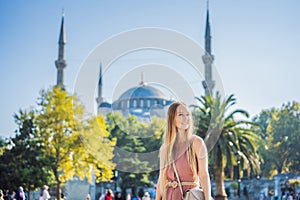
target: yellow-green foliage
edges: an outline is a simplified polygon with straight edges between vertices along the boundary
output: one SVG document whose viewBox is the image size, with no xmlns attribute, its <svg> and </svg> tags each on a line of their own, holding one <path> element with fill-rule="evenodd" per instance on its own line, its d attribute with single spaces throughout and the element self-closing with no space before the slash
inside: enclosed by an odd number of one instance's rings
<svg viewBox="0 0 300 200">
<path fill-rule="evenodd" d="M 39 135 L 43 142 L 45 156 L 49 158 L 49 164 L 57 181 L 62 183 L 76 176 L 82 179 L 86 177 L 90 181 L 93 174 L 99 175 L 99 168 L 102 168 L 103 174 L 102 172 L 103 179 L 109 179 L 112 175 L 112 169 L 115 167 L 111 160 L 113 156 L 113 148 L 116 142 L 115 139 L 111 140 L 108 139 L 109 134 L 106 130 L 106 123 L 102 117 L 84 117 L 84 107 L 77 98 L 69 94 L 65 91 L 59 88 L 53 87 L 52 90 L 42 92 L 39 104 L 39 114 L 37 118 L 37 123 Z"/>
<path fill-rule="evenodd" d="M 91 163 L 95 166 L 98 166 L 94 170 L 96 173 L 99 180 L 104 181 L 110 181 L 113 175 L 112 171 L 116 165 L 110 162 L 113 157 L 113 150 L 116 143 L 116 138 L 108 139 L 110 134 L 106 128 L 106 123 L 102 115 L 100 115 L 88 120 L 88 125 L 86 129 L 82 132 L 81 137 L 84 144 L 85 148 L 90 154 L 89 158 Z"/>
</svg>

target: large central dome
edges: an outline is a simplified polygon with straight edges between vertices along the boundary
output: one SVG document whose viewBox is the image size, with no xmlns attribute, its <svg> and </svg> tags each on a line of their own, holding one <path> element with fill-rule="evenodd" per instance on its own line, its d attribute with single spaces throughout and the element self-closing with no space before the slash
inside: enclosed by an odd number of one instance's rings
<svg viewBox="0 0 300 200">
<path fill-rule="evenodd" d="M 157 98 L 166 99 L 166 96 L 159 90 L 151 86 L 145 84 L 143 85 L 142 85 L 135 87 L 129 89 L 120 96 L 119 99 L 120 100 L 136 98 Z"/>
<path fill-rule="evenodd" d="M 131 114 L 140 117 L 144 118 L 148 118 L 154 115 L 160 117 L 164 117 L 164 108 L 170 105 L 173 101 L 169 99 L 158 89 L 152 86 L 150 86 L 142 80 L 139 86 L 134 87 L 127 90 L 115 101 L 113 103 L 112 108 L 114 111 L 118 111 L 122 113 L 126 116 L 126 115 Z"/>
</svg>

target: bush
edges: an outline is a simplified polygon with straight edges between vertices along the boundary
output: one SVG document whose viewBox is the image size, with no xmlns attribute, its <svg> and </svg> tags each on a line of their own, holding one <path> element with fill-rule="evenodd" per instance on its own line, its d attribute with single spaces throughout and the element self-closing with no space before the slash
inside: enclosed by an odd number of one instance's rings
<svg viewBox="0 0 300 200">
<path fill-rule="evenodd" d="M 238 183 L 236 182 L 232 182 L 230 185 L 231 188 L 234 189 L 238 189 Z"/>
</svg>

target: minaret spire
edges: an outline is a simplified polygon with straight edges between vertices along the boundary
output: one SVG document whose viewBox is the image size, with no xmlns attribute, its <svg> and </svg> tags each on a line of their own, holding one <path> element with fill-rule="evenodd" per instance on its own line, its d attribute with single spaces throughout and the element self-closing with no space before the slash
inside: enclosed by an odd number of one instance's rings
<svg viewBox="0 0 300 200">
<path fill-rule="evenodd" d="M 209 19 L 209 9 L 207 5 L 206 23 L 205 34 L 205 49 L 208 54 L 211 54 L 211 33 Z M 208 2 L 207 0 L 207 4 L 208 6 Z"/>
<path fill-rule="evenodd" d="M 212 68 L 212 64 L 214 60 L 214 56 L 211 53 L 211 32 L 209 20 L 209 0 L 207 0 L 207 9 L 206 18 L 205 37 L 205 55 L 202 56 L 202 59 L 205 66 L 205 79 L 202 83 L 205 90 L 205 95 L 209 95 L 207 94 L 213 95 L 213 89 L 215 85 L 215 81 L 213 79 Z"/>
<path fill-rule="evenodd" d="M 103 77 L 102 72 L 102 63 L 100 63 L 100 70 L 99 74 L 98 89 L 98 96 L 96 100 L 98 105 L 98 106 L 102 103 L 104 99 L 102 93 L 102 86 L 103 88 L 102 81 L 102 75 Z"/>
<path fill-rule="evenodd" d="M 58 54 L 58 58 L 55 62 L 55 63 L 57 70 L 57 87 L 61 87 L 63 90 L 65 86 L 63 82 L 63 71 L 67 64 L 64 58 L 65 50 L 66 39 L 65 35 L 64 20 L 64 11 L 62 11 L 62 17 L 60 30 L 59 41 L 58 40 L 59 47 Z"/>
<path fill-rule="evenodd" d="M 142 86 L 146 86 L 147 84 L 144 80 L 144 72 L 141 72 L 141 80 L 140 85 Z"/>
</svg>

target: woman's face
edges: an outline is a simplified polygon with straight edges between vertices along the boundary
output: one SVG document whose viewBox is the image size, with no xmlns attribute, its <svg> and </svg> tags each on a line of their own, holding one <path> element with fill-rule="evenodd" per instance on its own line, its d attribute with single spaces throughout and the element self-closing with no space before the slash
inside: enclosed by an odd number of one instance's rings
<svg viewBox="0 0 300 200">
<path fill-rule="evenodd" d="M 180 131 L 181 130 L 183 131 L 189 128 L 190 124 L 190 116 L 191 118 L 189 110 L 187 109 L 188 108 L 182 105 L 179 105 L 176 110 L 175 119 L 175 124 L 176 128 Z"/>
</svg>

